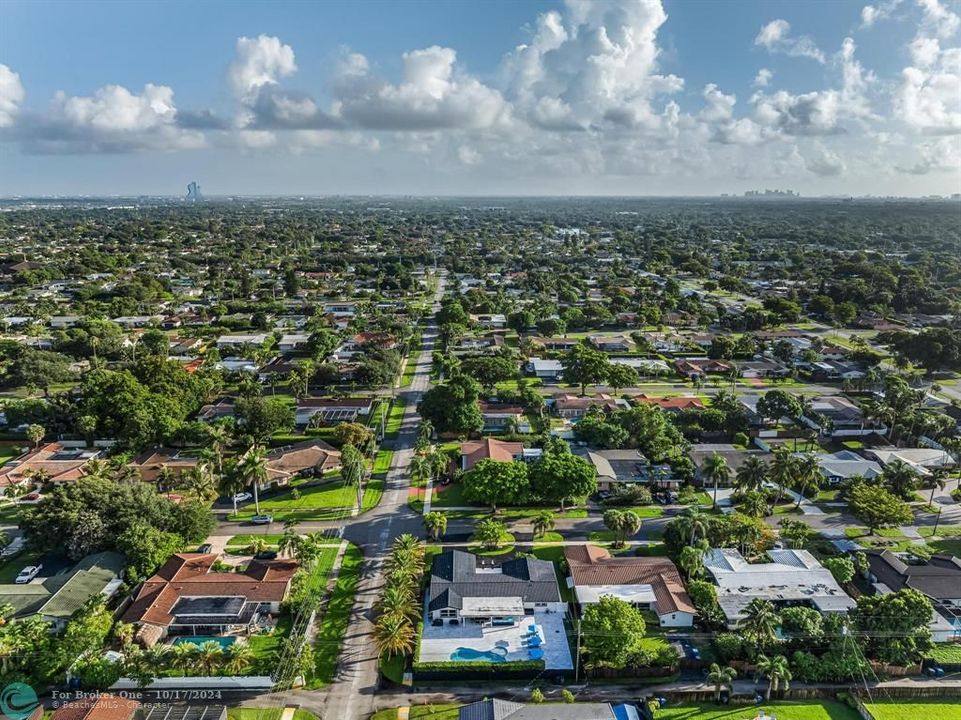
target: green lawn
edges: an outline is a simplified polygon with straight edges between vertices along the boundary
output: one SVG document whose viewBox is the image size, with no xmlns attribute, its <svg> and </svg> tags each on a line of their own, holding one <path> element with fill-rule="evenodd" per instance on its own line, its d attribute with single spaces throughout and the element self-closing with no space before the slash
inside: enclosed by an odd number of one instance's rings
<svg viewBox="0 0 961 720">
<path fill-rule="evenodd" d="M 447 507 L 462 507 L 473 505 L 463 497 L 463 484 L 458 482 L 453 482 L 447 485 L 437 484 L 433 485 L 432 498 L 432 507 L 442 508 Z"/>
<path fill-rule="evenodd" d="M 468 547 L 468 551 L 480 556 L 495 556 L 504 554 L 514 549 L 515 539 L 511 533 L 505 531 L 501 534 L 498 546 L 493 549 L 488 549 L 480 544 L 475 535 L 471 535 L 468 542 L 475 543 Z"/>
<path fill-rule="evenodd" d="M 227 720 L 279 720 L 284 708 L 258 708 L 254 707 L 244 708 L 227 708 Z M 307 710 L 297 709 L 294 714 L 293 720 L 317 720 L 317 716 Z"/>
<path fill-rule="evenodd" d="M 385 438 L 396 438 L 399 434 L 406 409 L 406 401 L 399 397 L 394 399 L 388 414 L 385 431 Z"/>
<path fill-rule="evenodd" d="M 257 540 L 262 540 L 269 545 L 277 545 L 283 536 L 279 534 L 239 534 L 231 537 L 226 544 L 227 547 L 245 547 L 251 544 Z"/>
<path fill-rule="evenodd" d="M 402 655 L 396 655 L 390 658 L 385 655 L 380 658 L 379 663 L 380 672 L 384 677 L 393 682 L 398 684 L 402 684 L 404 671 L 406 666 L 406 658 Z"/>
<path fill-rule="evenodd" d="M 927 656 L 941 663 L 952 664 L 961 663 L 961 644 L 951 643 L 936 644 L 933 649 Z"/>
<path fill-rule="evenodd" d="M 275 522 L 282 522 L 286 520 L 309 520 L 336 519 L 352 508 L 356 497 L 356 488 L 344 485 L 339 479 L 320 484 L 296 488 L 300 497 L 294 498 L 290 489 L 279 494 L 260 501 L 261 512 L 273 514 Z M 241 522 L 251 519 L 255 514 L 253 503 L 249 503 L 235 515 L 228 516 L 228 520 Z"/>
<path fill-rule="evenodd" d="M 961 720 L 961 699 L 946 698 L 942 700 L 924 699 L 904 699 L 895 701 L 864 703 L 876 720 L 915 720 L 919 718 L 930 718 L 930 720 Z"/>
<path fill-rule="evenodd" d="M 5 503 L 0 509 L 0 524 L 7 525 L 19 525 L 19 515 L 20 509 L 15 503 Z"/>
<path fill-rule="evenodd" d="M 410 707 L 409 716 L 412 720 L 416 719 L 421 720 L 457 720 L 459 705 L 435 704 L 437 705 L 416 705 Z"/>
<path fill-rule="evenodd" d="M 375 457 L 372 472 L 375 474 L 382 473 L 386 473 L 390 468 L 394 452 L 393 450 L 386 449 L 382 449 L 377 452 Z"/>
<path fill-rule="evenodd" d="M 354 602 L 354 597 L 359 579 L 363 556 L 359 548 L 351 544 L 346 549 L 340 570 L 331 595 L 323 612 L 323 616 L 317 631 L 314 648 L 316 657 L 315 674 L 308 685 L 312 689 L 323 687 L 332 681 L 336 672 L 338 660 Z"/>
<path fill-rule="evenodd" d="M 540 543 L 550 543 L 563 542 L 564 538 L 559 532 L 549 531 L 535 537 L 535 544 Z"/>
<path fill-rule="evenodd" d="M 11 558 L 7 559 L 0 567 L 0 584 L 12 584 L 16 577 L 23 568 L 34 563 L 43 554 L 37 551 L 24 550 Z"/>
<path fill-rule="evenodd" d="M 857 712 L 846 705 L 836 701 L 825 701 L 814 703 L 800 703 L 782 702 L 766 703 L 760 706 L 730 706 L 720 707 L 712 705 L 683 705 L 659 709 L 655 716 L 656 720 L 748 720 L 758 716 L 762 709 L 768 717 L 775 713 L 779 720 L 861 720 Z"/>
<path fill-rule="evenodd" d="M 948 554 L 961 557 L 961 526 L 957 525 L 940 525 L 938 528 L 938 537 L 932 537 L 933 527 L 923 527 L 919 528 L 919 534 L 926 539 L 926 543 L 935 553 L 942 554 Z"/>
<path fill-rule="evenodd" d="M 283 643 L 290 634 L 292 619 L 287 612 L 278 617 L 276 626 L 273 632 L 268 634 L 249 635 L 248 642 L 249 646 L 255 657 L 259 660 L 269 658 L 274 652 L 279 653 Z"/>
</svg>

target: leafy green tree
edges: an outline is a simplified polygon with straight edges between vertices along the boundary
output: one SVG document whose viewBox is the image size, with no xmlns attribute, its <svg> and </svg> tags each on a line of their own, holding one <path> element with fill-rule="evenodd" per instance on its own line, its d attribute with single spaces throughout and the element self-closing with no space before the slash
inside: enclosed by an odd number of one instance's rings
<svg viewBox="0 0 961 720">
<path fill-rule="evenodd" d="M 529 494 L 528 464 L 521 462 L 500 462 L 486 459 L 479 462 L 461 477 L 464 497 L 470 502 L 488 504 L 493 511 L 500 505 L 523 502 Z"/>
<path fill-rule="evenodd" d="M 366 426 L 360 423 L 352 422 L 353 423 L 341 422 L 334 429 L 333 437 L 334 441 L 338 446 L 349 445 L 356 447 L 365 447 L 370 440 L 374 438 L 374 433 Z"/>
<path fill-rule="evenodd" d="M 894 494 L 880 486 L 868 484 L 859 478 L 849 488 L 846 497 L 849 508 L 854 516 L 866 524 L 870 534 L 880 528 L 905 525 L 911 522 L 913 518 L 910 507 Z"/>
<path fill-rule="evenodd" d="M 32 424 L 27 427 L 26 432 L 27 437 L 35 448 L 39 447 L 40 442 L 41 442 L 46 434 L 46 430 L 42 425 L 36 424 Z"/>
<path fill-rule="evenodd" d="M 811 646 L 820 640 L 824 633 L 823 622 L 823 616 L 815 609 L 802 606 L 793 606 L 782 609 L 781 616 L 782 629 L 790 635 L 795 636 L 807 646 Z"/>
<path fill-rule="evenodd" d="M 465 435 L 483 428 L 483 417 L 477 403 L 480 395 L 480 386 L 473 378 L 462 374 L 455 374 L 445 383 L 434 386 L 424 393 L 417 409 L 420 415 L 431 422 L 436 431 L 442 433 L 456 433 Z"/>
<path fill-rule="evenodd" d="M 586 496 L 594 492 L 597 486 L 597 472 L 592 463 L 582 457 L 569 453 L 544 452 L 541 457 L 529 467 L 529 479 L 531 492 L 537 497 L 560 503 L 562 510 L 567 499 Z"/>
<path fill-rule="evenodd" d="M 612 596 L 602 596 L 598 602 L 587 605 L 581 623 L 582 652 L 587 656 L 587 664 L 592 667 L 624 668 L 640 653 L 646 629 L 644 617 L 640 611 L 629 603 Z"/>
<path fill-rule="evenodd" d="M 771 389 L 757 400 L 757 413 L 763 418 L 768 418 L 776 422 L 782 417 L 797 418 L 803 413 L 803 405 L 797 397 L 783 390 L 777 389 Z"/>
<path fill-rule="evenodd" d="M 632 387 L 636 386 L 639 381 L 639 377 L 637 371 L 631 366 L 620 363 L 611 363 L 607 372 L 607 382 L 616 394 L 619 389 Z"/>
<path fill-rule="evenodd" d="M 884 595 L 863 595 L 858 598 L 856 607 L 850 611 L 849 616 L 855 632 L 859 633 L 867 657 L 883 662 L 899 665 L 907 665 L 916 662 L 933 647 L 929 625 L 933 612 L 931 604 L 926 596 L 914 589 L 904 589 Z"/>
<path fill-rule="evenodd" d="M 260 442 L 264 442 L 272 435 L 277 432 L 288 431 L 294 427 L 295 416 L 293 407 L 276 398 L 256 396 L 252 397 L 239 397 L 235 402 L 235 414 L 244 432 Z"/>
<path fill-rule="evenodd" d="M 486 518 L 478 522 L 475 530 L 474 537 L 485 549 L 494 549 L 499 546 L 506 533 L 506 528 L 504 524 L 492 518 Z"/>
<path fill-rule="evenodd" d="M 517 364 L 509 358 L 502 355 L 485 355 L 466 358 L 461 362 L 460 370 L 476 379 L 485 390 L 491 391 L 498 382 L 504 382 L 512 379 L 517 375 L 518 369 Z"/>
<path fill-rule="evenodd" d="M 826 558 L 821 564 L 829 570 L 834 578 L 839 584 L 844 585 L 849 583 L 853 580 L 855 572 L 854 563 L 848 557 L 838 557 Z"/>
<path fill-rule="evenodd" d="M 606 355 L 602 352 L 584 343 L 580 343 L 571 348 L 561 360 L 563 368 L 563 377 L 565 382 L 580 386 L 582 395 L 586 394 L 586 386 L 604 382 L 608 375 L 610 364 Z"/>
<path fill-rule="evenodd" d="M 175 553 L 183 547 L 185 541 L 179 535 L 158 529 L 144 522 L 136 522 L 116 538 L 116 548 L 125 554 L 128 563 L 127 577 L 133 583 L 147 579 Z"/>
<path fill-rule="evenodd" d="M 792 677 L 788 660 L 783 654 L 770 658 L 762 654 L 757 658 L 755 669 L 758 676 L 768 678 L 768 686 L 765 693 L 766 700 L 770 701 L 772 693 L 777 691 L 782 685 L 785 690 L 790 690 L 790 681 Z"/>
</svg>

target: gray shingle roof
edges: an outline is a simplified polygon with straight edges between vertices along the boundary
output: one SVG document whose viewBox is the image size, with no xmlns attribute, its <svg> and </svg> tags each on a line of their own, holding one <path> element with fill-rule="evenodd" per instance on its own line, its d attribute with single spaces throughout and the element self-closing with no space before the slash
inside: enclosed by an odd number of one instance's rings
<svg viewBox="0 0 961 720">
<path fill-rule="evenodd" d="M 615 712 L 609 703 L 579 703 L 571 704 L 559 703 L 537 704 L 524 704 L 497 699 L 488 699 L 463 706 L 458 710 L 459 720 L 615 720 Z"/>
<path fill-rule="evenodd" d="M 428 607 L 431 611 L 449 607 L 462 609 L 462 599 L 466 597 L 522 597 L 525 602 L 562 602 L 552 562 L 531 558 L 517 558 L 503 563 L 497 571 L 495 566 L 482 566 L 478 568 L 477 555 L 457 550 L 450 550 L 435 556 L 432 566 L 429 594 L 430 600 Z"/>
</svg>

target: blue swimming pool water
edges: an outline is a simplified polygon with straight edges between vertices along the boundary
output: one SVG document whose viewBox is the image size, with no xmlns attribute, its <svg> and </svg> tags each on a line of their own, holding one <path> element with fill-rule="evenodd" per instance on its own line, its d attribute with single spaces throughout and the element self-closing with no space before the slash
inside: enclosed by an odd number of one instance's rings
<svg viewBox="0 0 961 720">
<path fill-rule="evenodd" d="M 450 659 L 453 661 L 496 662 L 504 662 L 506 653 L 500 653 L 493 651 L 480 651 L 472 648 L 464 647 L 459 647 L 451 654 Z"/>
<path fill-rule="evenodd" d="M 212 641 L 216 642 L 225 649 L 234 643 L 237 638 L 231 637 L 203 636 L 184 636 L 173 639 L 173 645 L 192 644 L 199 646 L 205 642 Z"/>
</svg>

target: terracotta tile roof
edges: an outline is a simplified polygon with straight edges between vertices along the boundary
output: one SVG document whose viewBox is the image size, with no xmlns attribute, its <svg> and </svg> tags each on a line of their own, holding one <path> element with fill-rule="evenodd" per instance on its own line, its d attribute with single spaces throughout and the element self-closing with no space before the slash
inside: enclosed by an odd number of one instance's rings
<svg viewBox="0 0 961 720">
<path fill-rule="evenodd" d="M 644 394 L 640 394 L 632 398 L 637 402 L 650 405 L 656 405 L 665 410 L 679 410 L 702 409 L 705 407 L 703 402 L 700 398 L 687 396 L 679 397 L 663 397 L 651 396 Z"/>
<path fill-rule="evenodd" d="M 515 456 L 522 455 L 524 448 L 523 443 L 502 441 L 492 438 L 484 438 L 478 441 L 468 442 L 461 444 L 461 454 L 466 457 L 465 469 L 469 469 L 482 460 L 488 459 L 500 462 L 511 462 Z"/>
<path fill-rule="evenodd" d="M 580 396 L 572 394 L 562 393 L 554 396 L 555 408 L 558 411 L 573 410 L 587 410 L 596 406 L 611 410 L 615 410 L 619 409 L 616 398 L 610 395 L 603 393 L 592 396 Z"/>
<path fill-rule="evenodd" d="M 51 442 L 28 452 L 0 468 L 0 486 L 17 484 L 29 478 L 31 473 L 40 471 L 45 472 L 52 482 L 75 482 L 84 476 L 83 469 L 89 461 L 98 452 L 80 453 L 82 449 L 68 448 L 58 442 Z M 58 454 L 78 450 L 79 457 L 58 459 Z"/>
<path fill-rule="evenodd" d="M 174 619 L 170 612 L 181 597 L 242 597 L 251 602 L 280 602 L 286 597 L 291 579 L 299 566 L 294 560 L 252 561 L 244 573 L 211 571 L 211 567 L 217 559 L 217 554 L 178 553 L 170 558 L 155 575 L 143 583 L 123 617 L 124 622 L 147 623 L 166 626 Z"/>
<path fill-rule="evenodd" d="M 102 694 L 94 698 L 86 698 L 65 704 L 56 710 L 52 716 L 51 720 L 130 720 L 139 708 L 141 703 L 134 699 L 108 694 Z"/>
<path fill-rule="evenodd" d="M 631 585 L 650 585 L 655 595 L 658 615 L 680 611 L 697 613 L 685 589 L 676 565 L 670 559 L 658 557 L 613 557 L 605 549 L 595 546 L 565 546 L 565 558 L 575 586 Z"/>
<path fill-rule="evenodd" d="M 186 470 L 196 467 L 199 463 L 199 459 L 191 457 L 180 457 L 178 449 L 160 447 L 146 451 L 135 458 L 128 465 L 140 473 L 142 481 L 148 483 L 155 482 L 165 467 L 169 467 L 177 478 Z"/>
<path fill-rule="evenodd" d="M 277 449 L 270 452 L 267 457 L 267 467 L 270 480 L 286 479 L 296 475 L 305 470 L 312 468 L 324 471 L 339 467 L 341 463 L 341 453 L 325 442 L 318 440 L 308 440 L 291 446 Z"/>
</svg>

